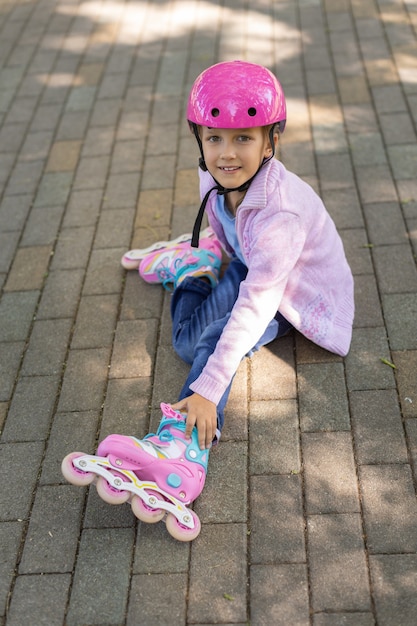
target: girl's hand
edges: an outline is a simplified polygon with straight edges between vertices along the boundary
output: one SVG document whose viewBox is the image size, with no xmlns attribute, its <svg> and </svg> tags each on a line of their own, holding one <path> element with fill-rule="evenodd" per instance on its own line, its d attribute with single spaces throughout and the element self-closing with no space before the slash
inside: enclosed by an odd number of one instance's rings
<svg viewBox="0 0 417 626">
<path fill-rule="evenodd" d="M 190 439 L 194 425 L 197 426 L 198 434 L 198 441 L 200 449 L 210 448 L 216 433 L 217 423 L 217 412 L 215 404 L 196 393 L 171 405 L 173 409 L 187 413 L 186 429 L 185 436 Z"/>
</svg>

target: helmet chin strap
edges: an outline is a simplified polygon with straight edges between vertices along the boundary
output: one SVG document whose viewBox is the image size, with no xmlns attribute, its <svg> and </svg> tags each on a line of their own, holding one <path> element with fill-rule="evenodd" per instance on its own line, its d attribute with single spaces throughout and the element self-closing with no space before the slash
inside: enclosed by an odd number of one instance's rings
<svg viewBox="0 0 417 626">
<path fill-rule="evenodd" d="M 197 248 L 199 244 L 199 235 L 201 228 L 202 221 L 207 203 L 211 193 L 216 189 L 218 195 L 224 195 L 230 192 L 236 191 L 239 192 L 245 192 L 249 189 L 250 185 L 261 169 L 262 167 L 274 157 L 275 149 L 275 144 L 273 140 L 273 137 L 275 125 L 270 130 L 269 136 L 272 149 L 272 154 L 268 157 L 264 159 L 253 176 L 239 187 L 231 188 L 224 188 L 213 176 L 213 179 L 216 184 L 210 189 L 206 193 L 202 201 L 194 224 L 192 235 L 191 246 Z M 208 171 L 204 158 L 201 140 L 198 132 L 198 128 L 196 124 L 192 122 L 192 129 L 199 146 L 201 155 L 199 159 L 199 167 L 204 171 Z"/>
</svg>

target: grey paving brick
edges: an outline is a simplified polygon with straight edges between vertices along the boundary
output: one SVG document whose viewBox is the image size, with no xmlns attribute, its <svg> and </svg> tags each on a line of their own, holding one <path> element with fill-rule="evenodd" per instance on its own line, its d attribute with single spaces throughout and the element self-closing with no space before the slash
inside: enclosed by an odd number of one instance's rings
<svg viewBox="0 0 417 626">
<path fill-rule="evenodd" d="M 4 615 L 15 570 L 22 535 L 24 528 L 23 522 L 14 521 L 12 522 L 0 522 L 0 548 L 2 557 L 0 563 L 0 615 Z"/>
<path fill-rule="evenodd" d="M 174 623 L 179 626 L 186 625 L 187 577 L 186 573 L 169 573 L 171 574 L 136 575 L 132 576 L 132 584 L 126 626 L 134 626 L 143 622 L 145 615 L 148 626 L 169 626 Z M 155 603 L 155 589 L 163 590 L 164 602 Z"/>
<path fill-rule="evenodd" d="M 300 626 L 308 626 L 310 622 L 309 613 L 308 588 L 306 566 L 302 564 L 284 564 L 280 565 L 270 564 L 263 565 L 252 565 L 250 569 L 251 583 L 250 589 L 251 593 L 250 610 L 252 624 L 273 624 L 277 626 L 285 626 L 289 624 Z"/>
<path fill-rule="evenodd" d="M 120 173 L 108 176 L 104 200 L 104 208 L 109 209 L 125 208 L 136 207 L 139 181 L 137 171 L 130 173 Z"/>
<path fill-rule="evenodd" d="M 48 439 L 50 424 L 59 386 L 60 379 L 55 376 L 37 376 L 35 377 L 22 377 L 18 380 L 10 407 L 6 424 L 2 434 L 2 441 L 40 441 Z"/>
<path fill-rule="evenodd" d="M 202 532 L 193 544 L 193 556 L 191 562 L 187 620 L 193 624 L 198 620 L 203 622 L 245 622 L 247 606 L 247 574 L 246 570 L 247 528 L 245 524 L 214 524 L 204 526 Z"/>
<path fill-rule="evenodd" d="M 302 445 L 305 476 L 306 510 L 308 514 L 336 513 L 351 513 L 359 511 L 359 499 L 357 479 L 355 468 L 351 436 L 349 432 L 329 432 L 327 433 L 303 433 L 302 438 Z"/>
<path fill-rule="evenodd" d="M 82 268 L 86 267 L 89 259 L 91 247 L 94 235 L 94 228 L 91 226 L 84 226 L 80 228 L 65 228 L 61 230 L 54 253 L 54 256 L 51 265 L 51 270 L 57 270 Z"/>
<path fill-rule="evenodd" d="M 87 295 L 97 295 L 115 293 L 120 293 L 124 274 L 123 270 L 120 265 L 120 259 L 125 252 L 125 248 L 112 248 L 110 249 L 93 250 L 91 255 L 84 285 L 83 293 Z"/>
<path fill-rule="evenodd" d="M 415 592 L 417 571 L 417 558 L 415 554 L 398 554 L 396 555 L 376 555 L 370 557 L 370 564 L 371 576 L 375 591 L 376 616 L 377 622 L 383 626 L 394 626 L 400 622 L 402 626 L 412 626 L 415 622 L 415 618 L 417 607 L 417 600 Z"/>
<path fill-rule="evenodd" d="M 137 521 L 128 503 L 118 506 L 112 506 L 104 502 L 99 496 L 94 486 L 91 486 L 88 491 L 87 501 L 83 523 L 84 528 L 91 529 L 120 529 L 118 528 L 135 529 Z"/>
<path fill-rule="evenodd" d="M 81 268 L 72 270 L 55 270 L 48 273 L 37 314 L 37 320 L 55 318 L 69 318 L 75 315 L 77 308 L 84 272 Z"/>
<path fill-rule="evenodd" d="M 397 368 L 396 373 L 397 382 L 402 413 L 404 417 L 417 417 L 417 383 L 415 373 L 417 370 L 417 351 L 410 350 L 406 351 L 393 353 L 393 360 Z"/>
<path fill-rule="evenodd" d="M 31 325 L 33 321 L 35 311 L 39 297 L 39 291 L 33 291 L 4 293 L 0 301 L 0 341 L 5 342 L 26 340 Z"/>
<path fill-rule="evenodd" d="M 35 202 L 35 207 L 52 206 L 61 206 L 65 204 L 69 195 L 73 177 L 72 172 L 59 172 L 55 173 L 48 173 L 44 174 L 40 182 L 40 185 L 36 195 Z"/>
<path fill-rule="evenodd" d="M 109 349 L 101 348 L 103 349 L 77 350 L 73 350 L 69 353 L 63 382 L 63 386 L 58 407 L 60 411 L 75 410 L 82 411 L 96 409 L 101 406 L 107 374 L 109 353 Z"/>
<path fill-rule="evenodd" d="M 0 451 L 2 462 L 0 466 L 1 478 L 1 485 L 13 484 L 13 496 L 4 490 L 0 494 L 0 513 L 1 521 L 10 521 L 24 519 L 28 516 L 34 489 L 41 461 L 44 445 L 40 442 L 31 442 L 27 443 L 0 444 Z"/>
<path fill-rule="evenodd" d="M 385 330 L 382 326 L 374 328 L 354 329 L 351 347 L 351 349 L 345 360 L 346 365 L 347 385 L 349 390 L 380 389 L 387 389 L 395 386 L 394 376 L 392 368 L 381 362 L 381 358 L 390 361 L 391 357 L 388 348 Z"/>
<path fill-rule="evenodd" d="M 304 522 L 302 498 L 301 478 L 297 475 L 283 475 L 281 476 L 252 476 L 250 484 L 250 562 L 266 564 L 279 563 L 300 563 L 306 561 L 304 534 Z"/>
<path fill-rule="evenodd" d="M 373 248 L 372 253 L 375 263 L 377 278 L 381 293 L 387 294 L 413 292 L 417 290 L 417 271 L 414 257 L 408 243 L 400 245 L 378 246 Z"/>
<path fill-rule="evenodd" d="M 25 193 L 34 193 L 41 178 L 44 163 L 41 161 L 35 161 L 23 162 L 25 161 L 16 164 L 12 171 L 6 187 L 6 195 L 14 195 L 21 194 L 23 189 Z"/>
<path fill-rule="evenodd" d="M 356 189 L 355 187 L 348 189 L 329 190 L 322 193 L 322 198 L 327 209 L 335 222 L 338 229 L 351 228 L 363 228 L 363 218 L 360 204 Z"/>
<path fill-rule="evenodd" d="M 324 363 L 322 364 L 310 364 L 300 365 L 297 369 L 298 377 L 300 421 L 302 431 L 341 430 L 350 430 L 349 411 L 346 392 L 346 384 L 343 363 Z"/>
<path fill-rule="evenodd" d="M 323 190 L 333 190 L 345 188 L 350 188 L 354 185 L 352 168 L 349 157 L 347 153 L 338 154 L 318 155 L 317 160 L 320 179 Z"/>
<path fill-rule="evenodd" d="M 243 442 L 229 442 L 221 441 L 217 447 L 211 450 L 209 457 L 209 464 L 206 482 L 203 493 L 196 502 L 194 508 L 203 523 L 218 522 L 222 523 L 233 522 L 246 522 L 247 516 L 247 500 L 248 484 L 244 477 L 247 473 L 247 445 Z M 224 506 L 227 501 L 227 508 Z"/>
<path fill-rule="evenodd" d="M 417 348 L 417 335 L 415 331 L 417 315 L 417 295 L 414 293 L 403 294 L 385 294 L 382 299 L 383 310 L 390 339 L 391 350 L 405 350 L 409 349 L 414 350 Z"/>
<path fill-rule="evenodd" d="M 6 623 L 11 626 L 20 626 L 25 623 L 31 622 L 41 626 L 60 626 L 64 623 L 66 599 L 69 592 L 71 581 L 70 574 L 39 574 L 35 576 L 31 575 L 19 576 L 17 579 Z"/>
<path fill-rule="evenodd" d="M 140 523 L 138 530 L 133 568 L 133 573 L 145 575 L 149 576 L 153 574 L 187 573 L 189 568 L 189 564 L 191 544 L 187 542 L 179 542 L 175 540 L 168 534 L 164 523 L 152 524 L 148 524 Z"/>
<path fill-rule="evenodd" d="M 373 327 L 378 326 L 383 326 L 383 317 L 381 311 L 381 306 L 377 283 L 373 274 L 366 274 L 364 275 L 355 276 L 354 280 L 355 298 L 355 311 L 354 324 L 355 328 Z"/>
<path fill-rule="evenodd" d="M 317 515 L 308 517 L 308 546 L 312 600 L 312 607 L 314 612 L 323 611 L 367 611 L 371 610 L 370 592 L 360 516 L 355 514 L 345 515 Z"/>
<path fill-rule="evenodd" d="M 361 391 L 351 392 L 350 397 L 351 413 L 356 454 L 358 463 L 362 465 L 384 463 L 407 463 L 407 452 L 401 418 L 401 414 L 396 389 L 389 390 Z"/>
<path fill-rule="evenodd" d="M 388 153 L 391 166 L 393 170 L 394 176 L 397 179 L 417 179 L 417 150 L 415 144 L 406 144 L 408 145 L 392 146 L 388 146 Z"/>
<path fill-rule="evenodd" d="M 31 194 L 20 194 L 22 195 L 10 196 L 4 196 L 0 204 L 0 232 L 3 234 L 7 232 L 21 231 L 31 208 L 32 198 Z"/>
<path fill-rule="evenodd" d="M 160 346 L 157 352 L 154 373 L 154 382 L 152 390 L 152 406 L 159 407 L 161 402 L 168 402 L 177 401 L 186 379 L 190 367 L 184 363 L 174 351 L 171 346 Z"/>
<path fill-rule="evenodd" d="M 370 612 L 362 612 L 342 613 L 338 612 L 336 613 L 322 613 L 314 614 L 313 619 L 313 626 L 375 626 L 375 622 L 373 614 Z"/>
<path fill-rule="evenodd" d="M 80 302 L 71 346 L 75 349 L 109 346 L 112 344 L 116 322 L 119 299 L 115 293 L 114 295 L 92 296 L 83 296 Z"/>
<path fill-rule="evenodd" d="M 64 217 L 63 226 L 68 227 L 76 227 L 95 226 L 99 212 L 102 197 L 103 193 L 103 189 L 99 188 L 97 189 L 90 189 L 86 190 L 72 191 L 68 202 L 68 206 Z"/>
<path fill-rule="evenodd" d="M 67 618 L 67 626 L 77 626 L 81 623 L 103 623 L 118 624 L 124 621 L 129 589 L 129 581 L 134 535 L 132 529 L 102 529 L 86 530 L 82 533 L 76 569 Z"/>
<path fill-rule="evenodd" d="M 5 287 L 5 291 L 22 291 L 26 290 L 31 291 L 42 288 L 50 261 L 52 248 L 49 244 L 48 246 L 36 246 L 23 248 L 19 248 L 14 258 L 13 263 Z"/>
<path fill-rule="evenodd" d="M 23 361 L 22 370 L 22 374 L 26 376 L 55 375 L 61 374 L 65 361 L 67 349 L 72 322 L 70 319 L 57 319 L 53 320 L 37 320 L 34 324 L 28 347 Z"/>
<path fill-rule="evenodd" d="M 113 378 L 129 377 L 130 378 L 143 376 L 148 377 L 152 371 L 152 361 L 156 350 L 157 328 L 157 320 L 133 320 L 119 322 L 116 329 L 115 342 L 110 371 L 110 376 Z"/>
<path fill-rule="evenodd" d="M 129 248 L 131 236 L 131 231 L 134 218 L 134 208 L 135 202 L 133 202 L 130 208 L 125 209 L 121 208 L 103 211 L 100 217 L 94 243 L 94 248 L 122 247 Z"/>
<path fill-rule="evenodd" d="M 10 400 L 13 388 L 15 382 L 21 359 L 25 346 L 25 342 L 13 342 L 11 343 L 2 343 L 0 353 L 0 401 L 3 402 Z"/>
<path fill-rule="evenodd" d="M 384 465 L 362 466 L 360 470 L 360 479 L 363 498 L 364 516 L 368 547 L 371 553 L 384 553 L 415 552 L 417 544 L 417 529 L 415 523 L 417 507 L 410 467 L 409 464 L 397 465 Z"/>
<path fill-rule="evenodd" d="M 405 243 L 406 239 L 404 219 L 400 207 L 398 203 L 381 203 L 365 205 L 364 208 L 370 240 L 373 245 L 388 245 Z M 389 250 L 387 250 L 387 256 L 390 257 Z"/>
<path fill-rule="evenodd" d="M 293 336 L 289 335 L 272 342 L 255 354 L 250 362 L 251 380 L 251 396 L 252 400 L 270 400 L 292 398 L 296 397 L 296 379 L 294 367 L 294 357 Z M 269 382 L 268 386 L 264 386 L 266 377 Z"/>
<path fill-rule="evenodd" d="M 112 433 L 119 433 L 142 438 L 149 432 L 149 412 L 152 388 L 151 383 L 151 379 L 147 377 L 138 377 L 140 378 L 114 379 L 110 379 L 108 383 L 100 431 L 100 439 Z"/>
<path fill-rule="evenodd" d="M 97 156 L 95 157 L 82 157 L 80 161 L 74 181 L 74 186 L 72 187 L 76 190 L 97 189 L 103 189 L 105 185 L 107 171 L 109 166 L 109 156 Z"/>
<path fill-rule="evenodd" d="M 19 574 L 50 573 L 58 573 L 71 572 L 74 564 L 78 544 L 79 530 L 84 495 L 81 489 L 68 485 L 59 486 L 44 486 L 38 489 L 31 514 L 29 526 L 19 567 Z"/>
<path fill-rule="evenodd" d="M 34 246 L 53 245 L 56 240 L 62 217 L 64 211 L 63 207 L 44 207 L 32 210 L 25 228 L 22 239 L 22 245 L 27 246 Z"/>
<path fill-rule="evenodd" d="M 300 455 L 298 435 L 298 419 L 296 403 L 294 400 L 283 400 L 279 401 L 259 401 L 250 403 L 249 423 L 250 461 L 250 474 L 286 474 L 300 470 Z"/>
<path fill-rule="evenodd" d="M 388 167 L 384 165 L 376 165 L 374 166 L 361 166 L 356 172 L 359 192 L 362 202 L 365 204 L 380 202 L 393 202 L 397 201 L 397 196 L 393 181 Z"/>
</svg>

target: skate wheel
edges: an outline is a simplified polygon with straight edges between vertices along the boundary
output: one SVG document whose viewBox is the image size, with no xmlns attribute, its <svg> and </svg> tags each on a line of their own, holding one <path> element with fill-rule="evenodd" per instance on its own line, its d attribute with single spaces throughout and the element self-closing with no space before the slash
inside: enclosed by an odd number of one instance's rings
<svg viewBox="0 0 417 626">
<path fill-rule="evenodd" d="M 190 510 L 190 514 L 192 515 L 194 522 L 194 528 L 190 529 L 180 523 L 175 516 L 171 513 L 167 515 L 166 522 L 166 526 L 168 531 L 171 536 L 179 541 L 185 542 L 194 540 L 199 534 L 201 529 L 201 525 L 200 521 L 198 517 L 194 512 Z"/>
<path fill-rule="evenodd" d="M 84 456 L 84 453 L 80 452 L 74 452 L 67 455 L 63 460 L 61 466 L 61 470 L 64 477 L 68 482 L 74 485 L 79 486 L 86 486 L 92 483 L 95 477 L 94 473 L 90 472 L 85 472 L 74 466 L 73 461 L 75 459 Z"/>
<path fill-rule="evenodd" d="M 129 491 L 121 490 L 117 489 L 110 485 L 104 477 L 100 476 L 97 481 L 96 488 L 98 494 L 102 500 L 111 505 L 117 505 L 125 503 L 129 499 L 130 495 Z"/>
<path fill-rule="evenodd" d="M 148 506 L 139 496 L 133 496 L 131 503 L 132 510 L 135 516 L 141 521 L 147 523 L 156 523 L 162 520 L 165 514 L 165 510 L 161 509 L 153 509 Z M 161 500 L 161 496 L 156 492 L 147 491 L 148 495 L 155 497 L 156 500 Z"/>
</svg>

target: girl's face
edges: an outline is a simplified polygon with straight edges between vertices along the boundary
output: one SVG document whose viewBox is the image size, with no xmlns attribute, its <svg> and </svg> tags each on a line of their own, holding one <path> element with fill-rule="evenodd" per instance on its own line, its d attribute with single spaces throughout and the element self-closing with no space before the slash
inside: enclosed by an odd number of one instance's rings
<svg viewBox="0 0 417 626">
<path fill-rule="evenodd" d="M 235 188 L 240 186 L 250 179 L 256 173 L 264 158 L 269 157 L 272 152 L 269 139 L 261 127 L 245 129 L 218 129 L 203 127 L 201 137 L 205 162 L 210 173 L 224 188 Z"/>
</svg>

